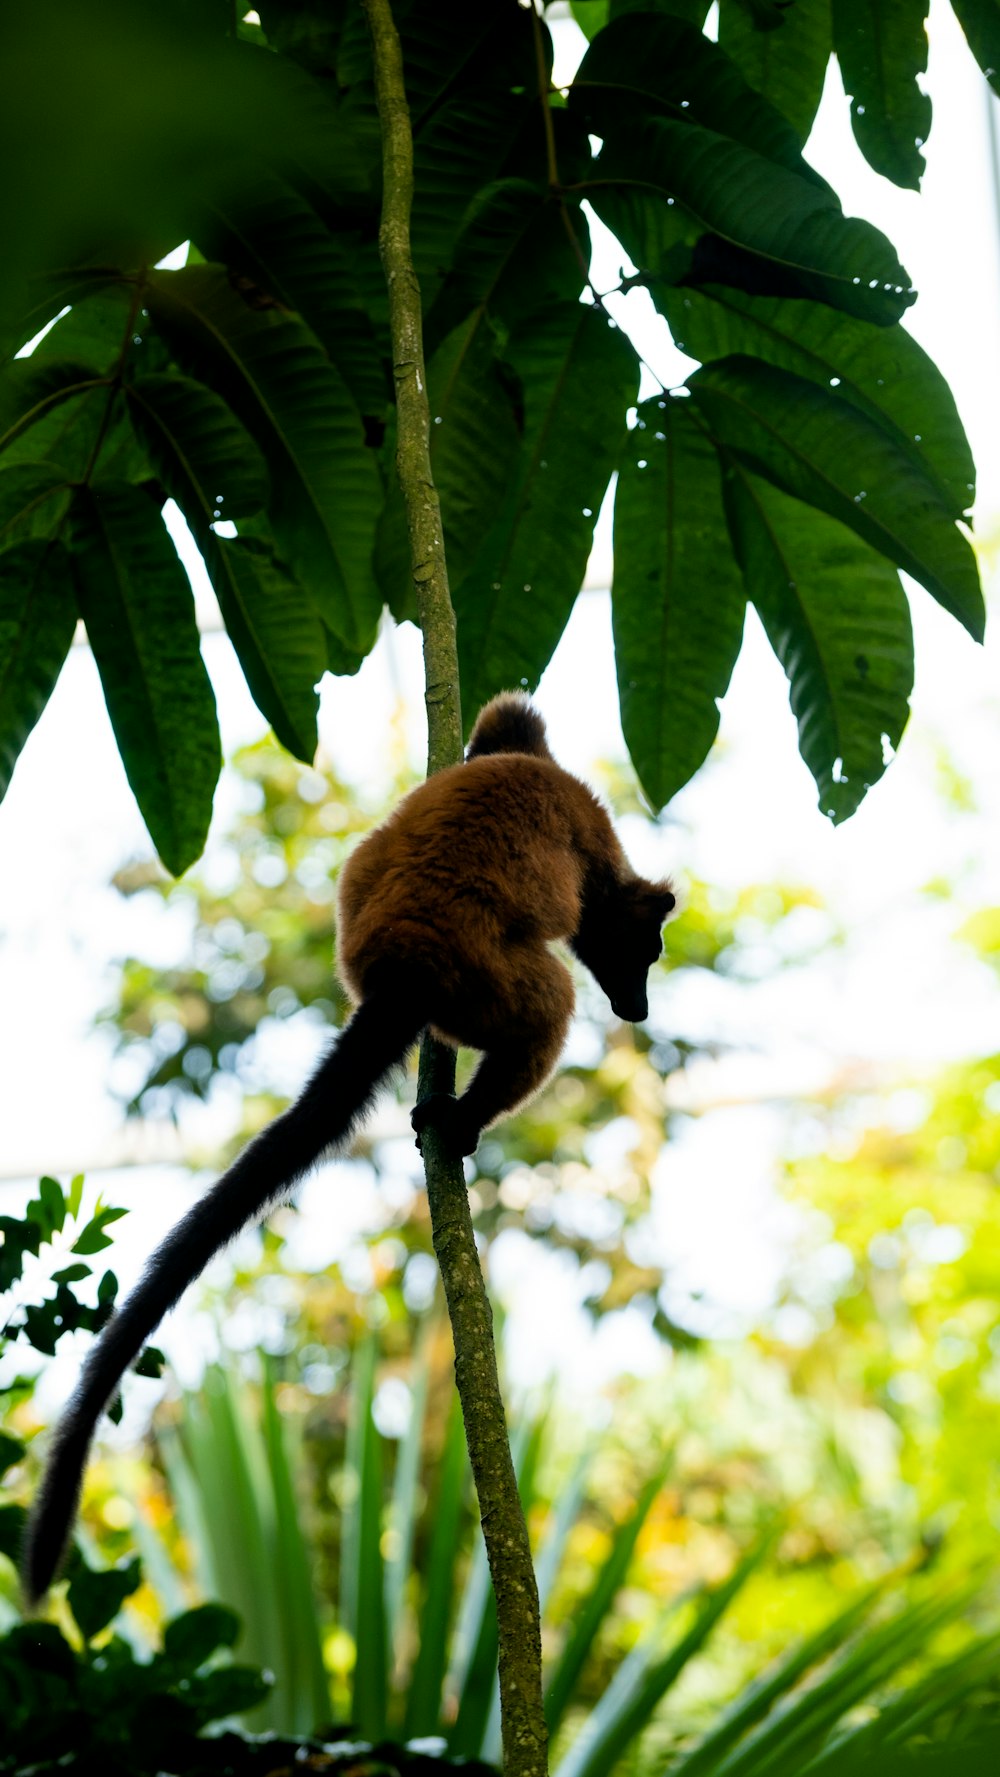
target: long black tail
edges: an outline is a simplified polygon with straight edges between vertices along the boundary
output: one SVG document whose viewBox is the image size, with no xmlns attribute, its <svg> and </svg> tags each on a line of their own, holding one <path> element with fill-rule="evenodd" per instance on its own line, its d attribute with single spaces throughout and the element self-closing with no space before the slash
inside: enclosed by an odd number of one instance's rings
<svg viewBox="0 0 1000 1777">
<path fill-rule="evenodd" d="M 284 1196 L 330 1146 L 343 1141 L 368 1109 L 380 1082 L 406 1055 L 428 1020 L 424 996 L 402 984 L 375 992 L 361 1004 L 297 1101 L 254 1139 L 210 1191 L 178 1223 L 150 1261 L 142 1278 L 109 1322 L 89 1354 L 77 1388 L 57 1428 L 25 1538 L 21 1577 L 29 1599 L 34 1602 L 47 1590 L 59 1566 L 75 1512 L 90 1441 L 104 1406 L 164 1315 L 217 1252 L 243 1228 Z"/>
</svg>

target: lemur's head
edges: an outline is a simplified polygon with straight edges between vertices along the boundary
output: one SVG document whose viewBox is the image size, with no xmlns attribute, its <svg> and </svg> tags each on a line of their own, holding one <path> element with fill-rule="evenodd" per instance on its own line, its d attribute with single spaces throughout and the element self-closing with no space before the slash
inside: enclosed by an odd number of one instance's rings
<svg viewBox="0 0 1000 1777">
<path fill-rule="evenodd" d="M 662 926 L 675 905 L 675 896 L 668 882 L 651 882 L 637 877 L 617 886 L 615 892 L 586 923 L 574 946 L 608 997 L 615 1015 L 628 1022 L 640 1022 L 648 1016 L 647 975 L 662 953 Z"/>
</svg>

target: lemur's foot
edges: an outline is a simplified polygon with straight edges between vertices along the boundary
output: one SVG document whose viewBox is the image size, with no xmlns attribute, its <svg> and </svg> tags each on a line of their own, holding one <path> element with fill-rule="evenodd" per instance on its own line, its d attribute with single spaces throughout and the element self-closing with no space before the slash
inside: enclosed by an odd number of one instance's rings
<svg viewBox="0 0 1000 1777">
<path fill-rule="evenodd" d="M 473 1126 L 463 1108 L 463 1100 L 447 1094 L 434 1093 L 421 1100 L 411 1112 L 411 1123 L 417 1137 L 417 1147 L 422 1151 L 422 1136 L 425 1129 L 432 1128 L 450 1152 L 459 1156 L 472 1155 L 478 1146 L 480 1131 L 478 1125 Z"/>
</svg>

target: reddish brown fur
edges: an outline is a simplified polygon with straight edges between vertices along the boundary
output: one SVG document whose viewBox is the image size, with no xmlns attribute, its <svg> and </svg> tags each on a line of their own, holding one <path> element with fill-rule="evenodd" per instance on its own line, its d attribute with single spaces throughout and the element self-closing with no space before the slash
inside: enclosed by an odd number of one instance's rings
<svg viewBox="0 0 1000 1777">
<path fill-rule="evenodd" d="M 643 895 L 673 905 L 667 884 L 645 883 L 632 872 L 604 807 L 584 784 L 533 748 L 532 753 L 492 751 L 438 774 L 407 796 L 387 820 L 360 844 L 342 871 L 339 901 L 339 971 L 351 994 L 360 1002 L 383 980 L 405 980 L 415 966 L 427 985 L 429 1024 L 444 1041 L 483 1050 L 488 1058 L 478 1074 L 469 1108 L 483 1112 L 480 1127 L 536 1093 L 557 1063 L 575 1002 L 570 971 L 547 947 L 555 940 L 573 941 L 581 929 L 585 905 Z M 474 755 L 479 735 L 495 749 L 504 716 L 516 735 L 529 713 L 544 738 L 541 720 L 526 701 L 511 696 L 486 707 L 469 748 Z M 656 954 L 663 911 L 656 924 Z"/>
</svg>

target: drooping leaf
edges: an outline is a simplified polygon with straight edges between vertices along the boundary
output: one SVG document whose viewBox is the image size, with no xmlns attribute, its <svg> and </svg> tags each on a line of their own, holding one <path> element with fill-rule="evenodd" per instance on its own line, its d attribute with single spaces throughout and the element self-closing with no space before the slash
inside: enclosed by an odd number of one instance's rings
<svg viewBox="0 0 1000 1777">
<path fill-rule="evenodd" d="M 360 291 L 344 233 L 328 229 L 305 197 L 276 176 L 261 180 L 228 199 L 216 198 L 196 232 L 207 260 L 222 261 L 303 318 L 338 368 L 366 422 L 384 426 L 390 399 L 390 388 L 382 345 Z"/>
<path fill-rule="evenodd" d="M 1000 7 L 997 0 L 952 0 L 953 9 L 961 25 L 973 54 L 995 92 L 1000 93 Z"/>
<path fill-rule="evenodd" d="M 855 812 L 870 785 L 878 780 L 898 743 L 908 716 L 913 677 L 913 643 L 908 605 L 894 568 L 842 525 L 734 466 L 725 482 L 726 505 L 735 551 L 743 571 L 747 593 L 758 610 L 771 643 L 789 679 L 791 704 L 798 726 L 800 752 L 816 780 L 821 809 L 838 822 Z"/>
<path fill-rule="evenodd" d="M 65 513 L 69 490 L 66 477 L 60 469 L 48 463 L 23 463 L 0 467 L 0 545 L 6 548 L 9 543 L 33 537 L 51 537 L 58 528 Z"/>
<path fill-rule="evenodd" d="M 264 461 L 254 441 L 218 395 L 201 383 L 180 375 L 151 374 L 135 376 L 125 388 L 125 398 L 138 432 L 166 489 L 190 518 L 207 521 L 242 518 L 259 511 L 267 499 L 268 481 Z"/>
<path fill-rule="evenodd" d="M 851 106 L 851 121 L 856 142 L 873 168 L 900 186 L 918 190 L 925 162 L 920 149 L 930 133 L 932 100 L 919 89 L 917 76 L 926 73 L 928 45 L 925 25 L 930 0 L 831 0 L 834 46 Z"/>
<path fill-rule="evenodd" d="M 750 354 L 830 388 L 874 419 L 916 466 L 933 479 L 952 517 L 965 516 L 975 497 L 975 466 L 952 393 L 935 364 L 903 327 L 881 328 L 814 303 L 767 297 L 752 297 L 719 285 L 702 290 L 667 290 L 658 298 L 679 348 L 704 361 L 736 354 Z"/>
<path fill-rule="evenodd" d="M 439 342 L 477 306 L 512 327 L 534 310 L 578 298 L 590 256 L 589 230 L 578 205 L 561 205 L 548 188 L 521 178 L 508 178 L 481 190 L 469 212 L 454 252 L 454 263 L 425 324 L 425 342 Z"/>
<path fill-rule="evenodd" d="M 229 633 L 253 696 L 281 743 L 297 757 L 311 763 L 317 748 L 318 684 L 328 664 L 326 633 L 312 603 L 298 581 L 266 543 L 251 535 L 233 540 L 210 535 L 202 552 Z"/>
<path fill-rule="evenodd" d="M 200 855 L 208 828 L 221 757 L 213 693 L 201 657 L 190 587 L 155 505 L 142 492 L 124 483 L 78 489 L 72 513 L 72 544 L 79 602 L 128 778 L 159 855 L 173 875 L 180 874 Z"/>
<path fill-rule="evenodd" d="M 656 807 L 665 805 L 703 763 L 720 724 L 718 701 L 725 692 L 742 642 L 746 597 L 727 542 L 718 456 L 685 400 L 658 397 L 641 404 L 637 427 L 630 433 L 616 490 L 612 603 L 616 661 L 623 732 L 640 781 Z"/>
<path fill-rule="evenodd" d="M 830 0 L 798 0 L 772 15 L 775 29 L 763 29 L 745 0 L 720 0 L 718 43 L 733 61 L 752 88 L 763 95 L 790 121 L 802 143 L 808 137 L 821 97 L 832 44 Z"/>
<path fill-rule="evenodd" d="M 72 642 L 76 619 L 76 606 L 70 562 L 61 542 L 39 538 L 21 542 L 0 554 L 0 798 L 6 793 L 14 766 L 22 748 L 50 696 Z"/>
<path fill-rule="evenodd" d="M 163 1635 L 163 1648 L 168 1657 L 192 1671 L 196 1670 L 221 1648 L 232 1648 L 239 1638 L 240 1626 L 236 1613 L 221 1604 L 212 1602 L 191 1609 L 167 1623 Z"/>
<path fill-rule="evenodd" d="M 362 419 L 347 386 L 306 326 L 276 307 L 252 308 L 232 289 L 223 270 L 212 266 L 191 266 L 176 272 L 151 274 L 147 303 L 179 359 L 225 398 L 262 450 L 272 477 L 270 515 L 279 546 L 330 627 L 350 645 L 366 651 L 373 639 L 380 606 L 371 566 L 375 524 L 382 501 L 382 487 L 374 452 L 366 447 Z"/>
<path fill-rule="evenodd" d="M 836 393 L 789 372 L 747 357 L 737 356 L 706 365 L 688 379 L 688 386 L 714 434 L 751 469 L 759 472 L 778 487 L 838 519 L 888 559 L 917 580 L 979 640 L 983 636 L 984 612 L 975 554 L 953 521 L 936 487 L 879 425 Z"/>
<path fill-rule="evenodd" d="M 450 102 L 431 114 L 414 138 L 414 199 L 412 217 L 412 245 L 414 262 L 424 302 L 428 303 L 450 264 L 466 209 L 479 191 L 499 176 L 523 131 L 537 120 L 537 73 L 533 73 L 532 86 L 528 91 L 470 90 L 463 80 L 462 89 Z"/>
<path fill-rule="evenodd" d="M 636 133 L 643 119 L 662 117 L 694 125 L 721 136 L 786 169 L 830 195 L 826 181 L 802 160 L 799 138 L 787 119 L 751 86 L 725 52 L 691 24 L 667 11 L 633 11 L 612 21 L 590 47 L 581 64 L 569 93 L 570 106 L 583 112 L 591 129 L 608 143 Z"/>
<path fill-rule="evenodd" d="M 504 687 L 536 684 L 559 639 L 584 576 L 597 513 L 618 458 L 625 431 L 625 415 L 637 392 L 638 366 L 632 345 L 594 307 L 577 303 L 557 305 L 525 322 L 510 338 L 509 357 L 522 383 L 525 415 L 523 443 L 507 497 L 469 572 L 452 590 L 457 615 L 464 712 L 468 721 L 487 698 Z"/>
<path fill-rule="evenodd" d="M 4 451 L 20 434 L 46 418 L 53 408 L 101 386 L 105 379 L 86 364 L 73 359 L 54 359 L 35 362 L 32 357 L 8 364 L 0 373 L 0 451 Z"/>
<path fill-rule="evenodd" d="M 264 540 L 248 536 L 235 541 L 218 536 L 213 527 L 220 518 L 240 518 L 257 510 L 267 495 L 266 469 L 256 446 L 219 396 L 185 377 L 155 376 L 135 379 L 126 392 L 130 408 L 165 487 L 180 506 L 199 544 L 229 632 L 255 700 L 283 744 L 299 757 L 311 761 L 316 749 L 317 684 L 327 666 L 323 626 L 305 591 Z"/>
<path fill-rule="evenodd" d="M 509 370 L 497 359 L 493 334 L 480 308 L 448 336 L 427 364 L 427 385 L 432 418 L 431 457 L 434 479 L 440 500 L 449 574 L 457 585 L 472 565 L 483 538 L 496 519 L 515 471 L 521 435 L 514 411 L 516 393 Z M 374 561 L 382 594 L 397 618 L 413 614 L 411 553 L 402 498 L 395 477 L 380 523 Z"/>
<path fill-rule="evenodd" d="M 595 169 L 595 183 L 584 191 L 604 217 L 607 197 L 626 196 L 660 210 L 674 199 L 707 234 L 708 244 L 687 275 L 697 282 L 723 281 L 754 289 L 774 271 L 779 289 L 814 298 L 885 326 L 897 320 L 914 298 L 907 277 L 886 237 L 864 220 L 844 217 L 835 198 L 824 189 L 721 134 L 691 124 L 658 118 L 607 141 Z M 669 264 L 640 267 L 678 279 Z M 633 259 L 638 258 L 628 238 L 622 240 Z M 615 227 L 615 217 L 607 213 L 608 226 Z M 714 240 L 724 251 L 712 252 Z"/>
<path fill-rule="evenodd" d="M 137 1557 L 122 1567 L 101 1571 L 92 1570 L 82 1562 L 75 1567 L 68 1589 L 68 1603 L 81 1634 L 89 1641 L 110 1623 L 117 1614 L 126 1598 L 136 1591 L 141 1581 L 140 1563 Z"/>
</svg>

